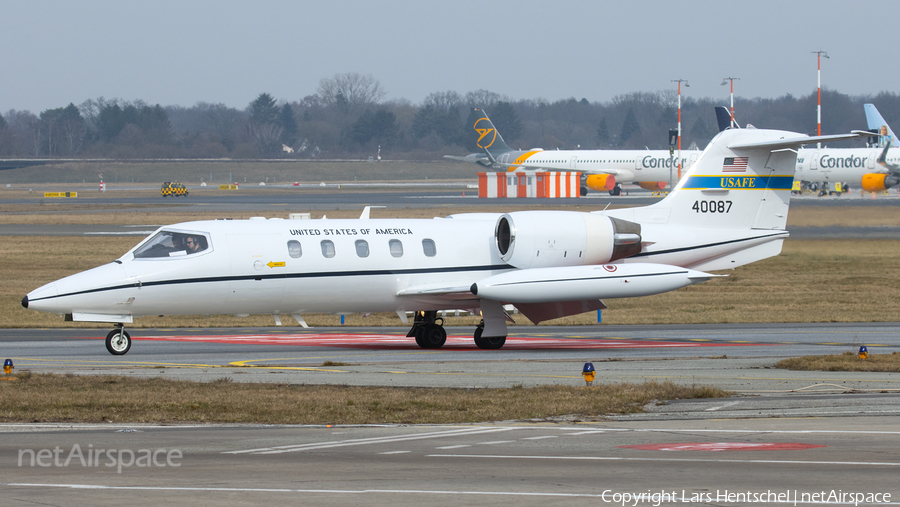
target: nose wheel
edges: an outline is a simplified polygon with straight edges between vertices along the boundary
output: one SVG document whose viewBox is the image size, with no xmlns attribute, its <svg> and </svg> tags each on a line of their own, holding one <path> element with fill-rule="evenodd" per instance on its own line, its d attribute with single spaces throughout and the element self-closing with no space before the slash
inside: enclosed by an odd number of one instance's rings
<svg viewBox="0 0 900 507">
<path fill-rule="evenodd" d="M 105 342 L 108 352 L 114 355 L 125 355 L 130 349 L 132 341 L 130 335 L 124 330 L 124 326 L 120 326 L 109 333 L 106 338 Z"/>
</svg>

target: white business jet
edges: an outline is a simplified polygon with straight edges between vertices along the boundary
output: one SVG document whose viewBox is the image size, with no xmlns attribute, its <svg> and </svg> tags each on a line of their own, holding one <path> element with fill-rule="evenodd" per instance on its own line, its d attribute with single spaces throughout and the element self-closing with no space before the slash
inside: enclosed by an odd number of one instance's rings
<svg viewBox="0 0 900 507">
<path fill-rule="evenodd" d="M 293 220 L 271 219 L 197 221 L 164 226 L 120 258 L 108 264 L 52 282 L 29 293 L 21 302 L 26 308 L 62 314 L 67 320 L 115 323 L 116 327 L 105 339 L 108 351 L 119 356 L 131 348 L 131 338 L 123 327 L 138 316 L 204 314 L 291 314 L 303 325 L 303 313 L 397 312 L 403 320 L 409 310 L 417 313 L 409 333 L 422 348 L 440 348 L 447 338 L 438 310 L 479 307 L 484 321 L 474 330 L 474 343 L 485 350 L 502 348 L 507 336 L 505 304 L 512 304 L 534 323 L 604 308 L 603 298 L 635 297 L 667 292 L 712 278 L 705 270 L 730 269 L 779 254 L 787 232 L 785 228 L 796 159 L 795 148 L 807 143 L 851 138 L 856 135 L 811 137 L 791 132 L 747 128 L 723 131 L 714 138 L 693 167 L 666 198 L 650 206 L 597 212 L 527 211 L 498 214 L 461 214 L 435 219 L 337 219 Z"/>
</svg>

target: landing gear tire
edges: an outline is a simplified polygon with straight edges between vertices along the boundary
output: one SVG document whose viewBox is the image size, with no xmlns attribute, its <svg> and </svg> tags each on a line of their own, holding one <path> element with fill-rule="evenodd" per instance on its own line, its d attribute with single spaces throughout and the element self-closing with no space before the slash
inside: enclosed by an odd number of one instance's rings
<svg viewBox="0 0 900 507">
<path fill-rule="evenodd" d="M 613 196 L 617 196 L 621 195 L 622 191 L 622 190 L 621 186 L 617 184 L 613 189 L 609 190 L 609 195 Z"/>
<path fill-rule="evenodd" d="M 119 328 L 112 331 L 107 335 L 105 342 L 108 352 L 114 355 L 125 355 L 130 349 L 132 341 L 130 335 L 123 329 Z"/>
<path fill-rule="evenodd" d="M 442 347 L 446 341 L 446 331 L 442 326 L 435 324 L 427 324 L 417 329 L 415 333 L 415 339 L 417 344 L 424 349 L 437 349 Z"/>
<path fill-rule="evenodd" d="M 581 186 L 580 189 L 580 196 L 585 196 L 587 195 L 589 190 L 587 186 Z"/>
<path fill-rule="evenodd" d="M 476 328 L 474 335 L 474 340 L 477 347 L 481 349 L 493 350 L 502 348 L 505 343 L 507 336 L 491 337 L 482 337 L 483 327 L 481 326 Z"/>
</svg>

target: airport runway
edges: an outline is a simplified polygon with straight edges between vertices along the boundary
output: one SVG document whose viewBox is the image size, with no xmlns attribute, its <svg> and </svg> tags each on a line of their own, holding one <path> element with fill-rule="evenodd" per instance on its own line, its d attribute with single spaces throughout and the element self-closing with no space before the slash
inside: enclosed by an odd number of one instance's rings
<svg viewBox="0 0 900 507">
<path fill-rule="evenodd" d="M 445 426 L 363 426 L 359 427 L 297 426 L 0 425 L 0 493 L 7 506 L 58 505 L 376 505 L 589 505 L 630 506 L 752 505 L 762 503 L 780 505 L 899 505 L 900 491 L 896 479 L 900 464 L 900 432 L 893 417 L 813 419 L 731 419 L 670 423 L 617 421 L 587 424 L 496 424 Z"/>
</svg>

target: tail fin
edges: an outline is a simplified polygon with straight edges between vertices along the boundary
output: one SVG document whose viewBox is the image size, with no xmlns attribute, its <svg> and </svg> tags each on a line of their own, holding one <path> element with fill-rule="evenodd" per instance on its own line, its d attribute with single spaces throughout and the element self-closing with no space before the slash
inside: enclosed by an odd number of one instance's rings
<svg viewBox="0 0 900 507">
<path fill-rule="evenodd" d="M 513 151 L 505 142 L 483 109 L 476 109 L 473 111 L 475 118 L 473 128 L 477 134 L 477 138 L 476 142 L 477 146 L 485 150 L 490 158 L 495 158 L 504 153 Z"/>
<path fill-rule="evenodd" d="M 732 127 L 731 120 L 731 115 L 727 108 L 723 106 L 716 106 L 715 109 L 718 127 L 720 132 Z M 734 128 L 740 128 L 735 121 Z"/>
<path fill-rule="evenodd" d="M 900 147 L 900 141 L 887 123 L 880 114 L 874 104 L 866 103 L 864 107 L 867 121 L 868 129 L 877 133 L 885 140 L 886 140 L 888 145 L 894 147 Z"/>
<path fill-rule="evenodd" d="M 804 144 L 847 139 L 858 137 L 859 133 L 843 135 L 811 137 L 793 132 L 746 128 L 726 130 L 720 133 L 711 141 L 698 160 L 665 199 L 645 208 L 646 221 L 696 227 L 712 228 L 781 230 L 785 228 L 797 156 L 796 149 Z"/>
</svg>

